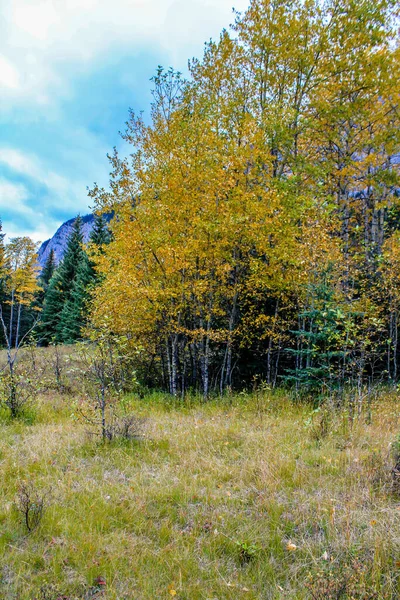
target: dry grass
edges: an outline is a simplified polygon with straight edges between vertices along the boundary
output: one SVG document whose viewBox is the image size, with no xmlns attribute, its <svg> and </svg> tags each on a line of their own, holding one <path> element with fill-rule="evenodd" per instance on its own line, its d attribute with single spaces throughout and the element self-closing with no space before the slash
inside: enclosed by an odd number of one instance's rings
<svg viewBox="0 0 400 600">
<path fill-rule="evenodd" d="M 0 441 L 0 550 L 0 598 L 52 600 L 62 597 L 150 600 L 174 597 L 181 600 L 348 598 L 365 599 L 399 599 L 400 549 L 400 505 L 393 488 L 391 444 L 398 436 L 400 410 L 395 397 L 386 394 L 373 409 L 371 425 L 362 417 L 350 427 L 346 413 L 329 414 L 329 433 L 324 436 L 320 413 L 310 417 L 310 407 L 294 405 L 281 394 L 242 395 L 208 405 L 174 406 L 159 396 L 128 400 L 129 409 L 147 420 L 143 440 L 103 445 L 87 436 L 85 425 L 71 418 L 73 396 L 47 389 L 27 422 L 2 419 Z M 28 535 L 14 504 L 21 482 L 34 483 L 35 489 L 46 495 L 48 504 L 39 527 Z"/>
</svg>

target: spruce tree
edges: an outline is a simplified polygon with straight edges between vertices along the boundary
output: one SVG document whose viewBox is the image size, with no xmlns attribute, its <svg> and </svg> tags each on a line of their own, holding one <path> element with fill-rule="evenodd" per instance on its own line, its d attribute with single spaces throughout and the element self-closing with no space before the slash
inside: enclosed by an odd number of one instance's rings
<svg viewBox="0 0 400 600">
<path fill-rule="evenodd" d="M 40 280 L 41 284 L 44 288 L 48 286 L 56 268 L 54 249 L 51 249 L 46 261 L 46 262 L 40 275 Z"/>
<path fill-rule="evenodd" d="M 73 343 L 80 339 L 82 330 L 86 322 L 86 307 L 90 292 L 90 286 L 94 283 L 95 275 L 94 271 L 86 254 L 84 254 L 78 268 L 71 292 L 70 296 L 65 303 L 60 317 L 59 334 L 63 343 Z"/>
<path fill-rule="evenodd" d="M 60 288 L 61 288 L 63 295 L 63 303 L 65 303 L 70 297 L 74 283 L 81 261 L 84 260 L 85 252 L 83 245 L 82 218 L 79 216 L 75 219 L 72 231 L 68 239 L 66 250 L 62 261 L 59 267 Z"/>
<path fill-rule="evenodd" d="M 41 339 L 47 344 L 53 341 L 60 343 L 73 343 L 80 339 L 82 329 L 86 322 L 86 308 L 92 286 L 96 283 L 97 277 L 93 262 L 89 258 L 83 246 L 82 219 L 77 217 L 68 240 L 64 258 L 59 267 L 53 274 L 46 288 L 42 318 Z M 90 238 L 90 245 L 96 251 L 104 245 L 110 243 L 110 234 L 106 219 L 101 215 L 94 215 L 94 226 Z M 42 272 L 46 275 L 51 269 L 47 264 Z"/>
<path fill-rule="evenodd" d="M 290 384 L 294 384 L 297 392 L 327 392 L 331 393 L 340 387 L 341 373 L 340 364 L 345 352 L 341 349 L 345 316 L 335 300 L 334 290 L 323 274 L 320 282 L 309 285 L 309 295 L 312 300 L 311 306 L 299 314 L 299 321 L 303 326 L 297 331 L 292 331 L 298 341 L 297 349 L 287 349 L 287 353 L 295 357 L 296 369 L 287 369 L 287 375 L 283 377 L 284 381 Z"/>
<path fill-rule="evenodd" d="M 90 291 L 96 285 L 98 278 L 94 263 L 84 251 L 75 277 L 70 295 L 64 305 L 60 320 L 60 329 L 63 343 L 73 343 L 81 338 L 83 328 L 86 324 L 87 318 L 87 304 L 90 297 Z M 94 214 L 94 225 L 89 240 L 90 247 L 95 253 L 101 251 L 101 247 L 111 242 L 111 237 L 106 220 L 102 214 Z"/>
<path fill-rule="evenodd" d="M 102 214 L 94 213 L 94 223 L 92 231 L 90 235 L 90 243 L 99 248 L 110 243 L 111 239 L 111 234 L 106 220 Z"/>
<path fill-rule="evenodd" d="M 39 342 L 44 345 L 48 345 L 56 340 L 57 328 L 60 318 L 60 311 L 62 311 L 63 305 L 63 296 L 60 284 L 59 270 L 56 270 L 51 279 L 46 290 L 45 295 L 40 327 L 38 332 Z"/>
<path fill-rule="evenodd" d="M 86 256 L 83 246 L 82 219 L 78 216 L 74 222 L 72 231 L 68 239 L 66 250 L 64 257 L 58 268 L 54 273 L 48 285 L 45 295 L 41 329 L 40 333 L 42 342 L 47 344 L 53 341 L 60 343 L 64 341 L 63 329 L 65 326 L 65 318 L 64 307 L 71 297 L 72 291 L 79 267 Z"/>
<path fill-rule="evenodd" d="M 49 286 L 49 284 L 56 268 L 55 257 L 53 248 L 51 250 L 44 266 L 40 274 L 39 278 L 39 282 L 40 288 L 36 295 L 35 300 L 33 306 L 35 310 L 43 310 L 46 292 Z"/>
</svg>

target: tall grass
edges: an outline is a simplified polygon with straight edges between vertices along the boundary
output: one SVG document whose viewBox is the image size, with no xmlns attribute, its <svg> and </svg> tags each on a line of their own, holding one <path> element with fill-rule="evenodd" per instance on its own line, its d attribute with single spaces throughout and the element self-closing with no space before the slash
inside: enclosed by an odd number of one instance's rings
<svg viewBox="0 0 400 600">
<path fill-rule="evenodd" d="M 106 598 L 110 600 L 179 598 L 188 600 L 257 599 L 400 598 L 400 505 L 394 480 L 395 461 L 392 444 L 398 436 L 400 409 L 395 395 L 387 393 L 371 407 L 371 420 L 363 414 L 351 423 L 345 410 L 324 409 L 315 413 L 310 405 L 295 404 L 282 392 L 273 394 L 267 390 L 233 396 L 205 404 L 194 398 L 176 402 L 163 395 L 153 394 L 140 399 L 132 395 L 125 400 L 125 409 L 146 420 L 142 439 L 103 444 L 87 434 L 87 425 L 71 417 L 73 403 L 79 396 L 79 386 L 71 374 L 72 390 L 68 395 L 48 386 L 31 409 L 31 419 L 12 422 L 2 414 L 0 426 L 0 599 Z M 41 523 L 29 534 L 16 507 L 17 492 L 24 481 L 47 498 Z"/>
</svg>

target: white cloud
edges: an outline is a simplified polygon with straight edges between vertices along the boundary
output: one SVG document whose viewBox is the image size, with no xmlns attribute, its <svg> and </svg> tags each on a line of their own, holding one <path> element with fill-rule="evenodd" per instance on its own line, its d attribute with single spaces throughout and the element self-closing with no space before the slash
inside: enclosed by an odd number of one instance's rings
<svg viewBox="0 0 400 600">
<path fill-rule="evenodd" d="M 36 179 L 42 180 L 39 165 L 35 164 L 35 160 L 20 151 L 10 148 L 4 148 L 0 148 L 0 163 L 4 164 L 8 167 L 17 172 Z"/>
<path fill-rule="evenodd" d="M 20 0 L 2 0 L 0 7 L 0 53 L 4 53 L 3 64 L 0 60 L 0 84 L 14 90 L 16 98 L 30 96 L 30 102 L 47 103 L 59 93 L 65 94 L 68 90 L 68 84 L 60 75 L 59 64 L 69 63 L 79 70 L 87 68 L 92 61 L 100 60 L 103 54 L 121 47 L 133 51 L 145 48 L 160 47 L 166 63 L 182 68 L 193 53 L 201 53 L 203 42 L 218 35 L 222 27 L 228 26 L 231 19 L 231 7 L 233 2 L 240 11 L 247 6 L 249 0 L 112 0 Z"/>
<path fill-rule="evenodd" d="M 4 56 L 0 54 L 0 87 L 10 88 L 14 90 L 18 89 L 20 85 L 19 76 L 18 70 L 14 67 L 12 63 Z"/>
<path fill-rule="evenodd" d="M 55 3 L 48 0 L 40 2 L 13 2 L 13 10 L 14 24 L 23 32 L 41 41 L 45 42 L 48 37 L 51 30 L 58 25 L 59 20 L 61 16 L 60 12 L 56 8 Z"/>
<path fill-rule="evenodd" d="M 52 215 L 62 213 L 87 214 L 89 201 L 85 187 L 95 180 L 106 186 L 108 165 L 105 155 L 110 149 L 101 131 L 101 119 L 91 129 L 83 127 L 81 119 L 67 113 L 69 108 L 79 103 L 79 81 L 84 81 L 113 58 L 132 58 L 132 71 L 120 74 L 133 84 L 124 85 L 132 90 L 143 74 L 136 80 L 135 60 L 149 54 L 165 66 L 171 66 L 183 70 L 192 55 L 201 55 L 204 41 L 219 35 L 220 30 L 232 20 L 231 5 L 240 10 L 246 9 L 248 0 L 0 0 L 0 124 L 8 124 L 8 139 L 4 136 L 0 145 L 0 170 L 4 178 L 0 180 L 0 213 L 11 206 L 16 218 L 7 222 L 9 236 L 29 234 L 37 240 L 49 238 L 60 224 Z M 48 191 L 42 195 L 41 185 Z M 6 180 L 11 171 L 12 181 Z M 32 228 L 25 231 L 31 221 Z"/>
<path fill-rule="evenodd" d="M 11 206 L 13 210 L 21 210 L 25 211 L 26 207 L 25 208 L 24 202 L 28 197 L 28 192 L 26 188 L 21 184 L 15 184 L 3 178 L 0 178 L 0 210 L 4 208 L 10 209 Z"/>
<path fill-rule="evenodd" d="M 31 228 L 25 229 L 20 227 L 13 229 L 13 226 L 9 227 L 3 232 L 7 234 L 6 235 L 6 241 L 16 237 L 21 237 L 26 236 L 31 238 L 35 242 L 39 244 L 46 240 L 50 239 L 54 234 L 59 225 L 56 221 L 55 223 L 48 226 L 40 222 L 37 227 L 33 233 Z"/>
<path fill-rule="evenodd" d="M 7 207 L 22 216 L 28 217 L 34 215 L 36 219 L 35 223 L 36 239 L 43 239 L 41 231 L 54 231 L 61 223 L 50 218 L 50 213 L 55 209 L 61 209 L 65 212 L 70 212 L 72 216 L 80 212 L 85 215 L 89 211 L 88 206 L 89 202 L 86 189 L 87 181 L 65 177 L 49 169 L 36 157 L 11 148 L 0 147 L 0 166 L 4 165 L 13 172 L 13 176 L 18 175 L 31 180 L 42 185 L 47 189 L 46 200 L 32 197 L 32 192 L 28 193 L 25 187 L 21 184 L 7 183 L 3 178 L 3 188 L 0 188 L 0 208 Z M 6 200 L 13 197 L 12 202 Z"/>
<path fill-rule="evenodd" d="M 35 157 L 30 156 L 18 150 L 7 148 L 0 148 L 0 163 L 4 164 L 13 171 L 27 177 L 31 178 L 44 185 L 50 189 L 63 194 L 71 187 L 71 183 L 65 178 L 49 170 L 41 164 L 41 162 Z"/>
<path fill-rule="evenodd" d="M 29 205 L 29 191 L 23 184 L 10 181 L 2 177 L 0 179 L 0 219 L 2 216 L 2 212 L 6 211 L 9 216 L 4 223 L 3 232 L 7 234 L 7 239 L 26 235 L 31 237 L 35 242 L 41 242 L 51 237 L 60 224 L 57 220 L 51 218 L 37 207 L 33 207 Z M 23 222 L 31 222 L 32 226 L 25 228 L 20 226 L 21 218 Z M 33 225 L 34 231 L 32 229 Z"/>
<path fill-rule="evenodd" d="M 13 219 L 8 218 L 3 229 L 9 239 L 20 236 L 29 235 L 36 241 L 40 241 L 46 239 L 51 236 L 54 231 L 54 225 L 45 223 L 44 220 L 40 221 L 40 213 L 29 206 L 28 200 L 29 198 L 29 193 L 25 186 L 19 183 L 11 182 L 4 178 L 0 178 L 0 219 L 4 210 L 13 215 Z M 37 225 L 36 230 L 32 236 L 32 228 L 26 231 L 21 231 L 21 227 L 15 227 L 17 221 L 19 223 L 21 216 L 24 221 L 32 219 Z"/>
</svg>

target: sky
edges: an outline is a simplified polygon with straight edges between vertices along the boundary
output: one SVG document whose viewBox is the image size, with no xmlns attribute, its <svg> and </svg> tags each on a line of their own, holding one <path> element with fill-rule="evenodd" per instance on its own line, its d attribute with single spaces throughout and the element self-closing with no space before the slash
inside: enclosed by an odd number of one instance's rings
<svg viewBox="0 0 400 600">
<path fill-rule="evenodd" d="M 232 6 L 241 11 L 246 9 L 249 0 L 0 0 L 0 217 L 7 237 L 28 235 L 36 241 L 43 241 L 51 237 L 63 222 L 77 215 L 90 213 L 90 201 L 86 191 L 96 182 L 107 187 L 110 167 L 106 155 L 115 147 L 124 148 L 118 132 L 124 129 L 129 107 L 148 116 L 151 99 L 151 79 L 158 65 L 171 66 L 185 73 L 189 57 L 202 55 L 204 42 L 211 38 L 217 39 L 221 30 L 233 21 Z"/>
</svg>

